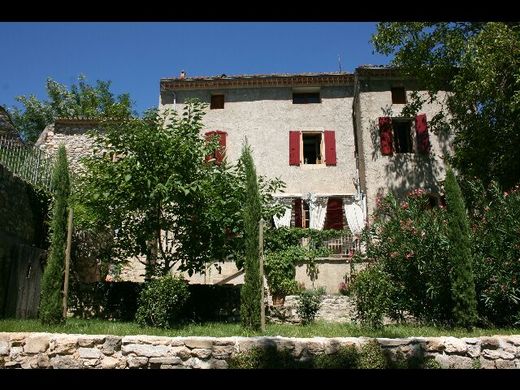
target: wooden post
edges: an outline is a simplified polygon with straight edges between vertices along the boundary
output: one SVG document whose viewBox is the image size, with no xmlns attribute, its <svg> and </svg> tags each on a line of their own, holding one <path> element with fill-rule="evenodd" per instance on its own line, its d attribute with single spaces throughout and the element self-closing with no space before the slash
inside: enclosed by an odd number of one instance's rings
<svg viewBox="0 0 520 390">
<path fill-rule="evenodd" d="M 63 306 L 63 316 L 66 320 L 67 314 L 67 301 L 68 297 L 69 277 L 70 263 L 71 247 L 73 224 L 73 212 L 72 208 L 69 208 L 68 219 L 67 236 L 67 240 L 65 254 L 65 272 L 64 283 Z"/>
<path fill-rule="evenodd" d="M 264 226 L 265 222 L 262 217 L 259 222 L 259 260 L 260 270 L 261 290 L 260 311 L 261 327 L 261 331 L 265 333 L 265 322 L 264 287 L 264 275 L 263 246 L 264 242 L 263 238 Z"/>
</svg>

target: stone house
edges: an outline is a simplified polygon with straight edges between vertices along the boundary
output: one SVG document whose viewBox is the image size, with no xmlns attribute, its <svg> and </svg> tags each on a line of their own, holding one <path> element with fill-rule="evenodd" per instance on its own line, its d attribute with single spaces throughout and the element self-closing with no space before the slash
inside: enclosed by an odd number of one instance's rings
<svg viewBox="0 0 520 390">
<path fill-rule="evenodd" d="M 223 153 L 216 153 L 214 158 L 237 161 L 246 140 L 251 145 L 258 174 L 282 179 L 286 184 L 285 192 L 274 195 L 277 200 L 286 206 L 286 213 L 273 221 L 275 225 L 322 229 L 344 229 L 347 237 L 331 244 L 340 256 L 322 261 L 319 279 L 330 292 L 336 292 L 338 284 L 349 269 L 347 257 L 356 246 L 356 238 L 374 210 L 377 197 L 390 190 L 401 194 L 418 187 L 424 188 L 434 196 L 439 192 L 439 182 L 444 176 L 443 155 L 450 150 L 450 140 L 428 130 L 428 122 L 440 108 L 434 104 L 425 104 L 414 118 L 402 116 L 402 108 L 417 85 L 403 78 L 396 69 L 373 66 L 361 66 L 352 73 L 321 73 L 188 77 L 184 72 L 177 78 L 160 79 L 159 109 L 181 111 L 187 99 L 197 98 L 208 104 L 203 119 L 205 137 L 218 137 Z M 41 148 L 53 153 L 60 142 L 65 143 L 74 168 L 78 157 L 90 151 L 90 143 L 84 132 L 96 123 L 83 119 L 60 119 L 45 129 L 37 143 Z M 213 283 L 227 281 L 236 274 L 234 282 L 241 283 L 238 271 L 230 263 L 217 275 L 194 276 L 196 281 Z M 297 270 L 297 279 L 307 282 L 304 268 Z"/>
</svg>

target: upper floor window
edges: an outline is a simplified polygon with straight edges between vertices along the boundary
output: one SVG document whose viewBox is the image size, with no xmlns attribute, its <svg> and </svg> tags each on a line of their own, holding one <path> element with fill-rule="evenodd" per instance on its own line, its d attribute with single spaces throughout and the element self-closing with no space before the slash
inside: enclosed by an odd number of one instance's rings
<svg viewBox="0 0 520 390">
<path fill-rule="evenodd" d="M 298 166 L 302 164 L 325 164 L 328 166 L 336 166 L 336 146 L 335 131 L 331 130 L 319 131 L 302 131 L 296 130 L 289 132 L 289 165 L 294 165 Z"/>
<path fill-rule="evenodd" d="M 302 104 L 317 103 L 321 103 L 321 101 L 320 92 L 293 92 L 293 104 Z"/>
<path fill-rule="evenodd" d="M 415 138 L 412 128 L 413 119 L 402 118 L 380 117 L 379 122 L 380 148 L 382 155 L 391 155 L 394 153 L 414 153 L 414 151 L 424 154 L 428 154 L 431 147 L 429 137 L 427 122 L 425 114 L 418 114 L 415 119 Z"/>
<path fill-rule="evenodd" d="M 396 153 L 413 153 L 414 151 L 412 137 L 412 121 L 408 119 L 397 119 L 392 121 L 392 125 L 394 136 L 394 144 Z"/>
<path fill-rule="evenodd" d="M 216 95 L 212 95 L 211 98 L 210 109 L 223 109 L 224 107 L 224 96 L 223 94 L 220 94 Z"/>
<path fill-rule="evenodd" d="M 392 87 L 391 90 L 392 100 L 392 104 L 406 104 L 406 92 L 404 87 Z"/>
<path fill-rule="evenodd" d="M 322 164 L 322 133 L 316 133 L 302 132 L 303 154 L 303 160 L 304 164 Z"/>
</svg>

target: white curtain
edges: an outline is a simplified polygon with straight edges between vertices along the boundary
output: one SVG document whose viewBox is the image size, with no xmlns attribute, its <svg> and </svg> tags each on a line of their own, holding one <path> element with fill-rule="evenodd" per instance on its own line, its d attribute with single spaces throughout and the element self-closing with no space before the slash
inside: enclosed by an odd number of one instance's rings
<svg viewBox="0 0 520 390">
<path fill-rule="evenodd" d="M 350 203 L 344 202 L 344 209 L 348 225 L 351 231 L 355 235 L 359 235 L 364 227 L 364 219 L 363 212 L 362 208 L 358 205 L 354 203 Z"/>
<path fill-rule="evenodd" d="M 315 229 L 322 230 L 324 226 L 327 208 L 328 197 L 318 197 L 317 198 L 315 194 L 311 194 L 309 201 L 310 224 L 309 228 Z"/>
<path fill-rule="evenodd" d="M 285 227 L 290 227 L 291 217 L 292 207 L 289 206 L 285 204 L 283 205 L 286 207 L 283 215 L 279 217 L 275 216 L 273 217 L 275 226 L 276 228 Z"/>
</svg>

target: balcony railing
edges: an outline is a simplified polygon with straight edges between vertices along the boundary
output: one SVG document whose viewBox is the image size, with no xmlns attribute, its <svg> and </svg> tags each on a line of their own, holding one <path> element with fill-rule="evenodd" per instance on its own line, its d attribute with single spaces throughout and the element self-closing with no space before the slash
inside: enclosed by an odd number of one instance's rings
<svg viewBox="0 0 520 390">
<path fill-rule="evenodd" d="M 345 235 L 335 238 L 323 241 L 323 245 L 331 251 L 330 257 L 336 257 L 340 258 L 351 257 L 360 250 L 360 240 L 357 238 L 349 234 L 345 234 Z M 309 242 L 309 238 L 304 238 L 300 241 L 302 246 L 307 246 Z"/>
</svg>

